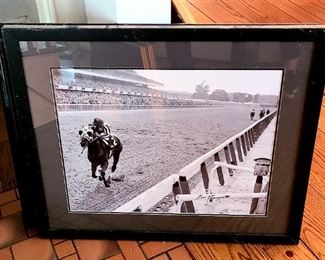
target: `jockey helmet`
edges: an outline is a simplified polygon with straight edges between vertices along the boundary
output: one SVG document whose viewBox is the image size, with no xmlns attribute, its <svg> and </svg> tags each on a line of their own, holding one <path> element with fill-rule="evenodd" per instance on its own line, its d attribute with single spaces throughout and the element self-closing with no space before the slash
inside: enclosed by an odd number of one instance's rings
<svg viewBox="0 0 325 260">
<path fill-rule="evenodd" d="M 100 118 L 96 118 L 98 117 L 94 118 L 93 124 L 97 126 L 100 126 L 104 124 L 104 121 Z"/>
</svg>

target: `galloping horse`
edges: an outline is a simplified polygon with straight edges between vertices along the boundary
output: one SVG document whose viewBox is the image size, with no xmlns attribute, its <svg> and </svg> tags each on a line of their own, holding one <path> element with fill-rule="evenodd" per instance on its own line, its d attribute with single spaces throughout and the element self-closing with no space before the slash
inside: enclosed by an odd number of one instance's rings
<svg viewBox="0 0 325 260">
<path fill-rule="evenodd" d="M 111 138 L 116 140 L 116 145 L 112 150 L 107 144 L 107 142 L 100 137 L 94 135 L 94 131 L 92 130 L 90 126 L 86 126 L 79 130 L 80 140 L 80 144 L 82 148 L 88 147 L 88 159 L 91 164 L 92 177 L 97 179 L 96 171 L 98 166 L 101 166 L 99 180 L 104 182 L 105 186 L 109 188 L 111 181 L 111 176 L 108 177 L 106 181 L 105 176 L 105 172 L 108 167 L 108 161 L 113 155 L 113 164 L 111 170 L 112 174 L 116 170 L 117 162 L 118 164 L 120 154 L 123 148 L 122 144 L 117 137 L 112 135 Z M 112 179 L 113 180 L 120 180 L 118 179 Z"/>
</svg>

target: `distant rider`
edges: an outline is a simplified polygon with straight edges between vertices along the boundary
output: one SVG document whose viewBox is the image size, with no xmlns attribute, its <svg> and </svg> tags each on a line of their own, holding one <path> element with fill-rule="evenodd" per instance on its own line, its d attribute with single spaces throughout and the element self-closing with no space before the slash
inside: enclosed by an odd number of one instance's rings
<svg viewBox="0 0 325 260">
<path fill-rule="evenodd" d="M 111 127 L 108 123 L 104 122 L 101 118 L 95 117 L 91 126 L 91 127 L 94 132 L 95 137 L 96 135 L 98 136 L 107 142 L 107 144 L 110 148 L 114 148 L 117 144 L 116 140 L 113 137 L 111 133 Z"/>
<path fill-rule="evenodd" d="M 265 109 L 261 109 L 260 112 L 259 116 L 261 120 L 264 116 L 265 114 Z"/>
<path fill-rule="evenodd" d="M 251 113 L 250 111 L 250 119 L 253 120 L 255 115 L 255 109 L 252 109 Z"/>
</svg>

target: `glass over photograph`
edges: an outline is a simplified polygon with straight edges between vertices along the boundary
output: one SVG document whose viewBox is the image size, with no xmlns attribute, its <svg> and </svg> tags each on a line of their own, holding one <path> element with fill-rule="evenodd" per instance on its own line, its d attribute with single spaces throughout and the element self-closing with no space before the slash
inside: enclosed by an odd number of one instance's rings
<svg viewBox="0 0 325 260">
<path fill-rule="evenodd" d="M 70 212 L 93 213 L 127 212 L 183 214 L 267 215 L 267 201 L 272 172 L 272 158 L 276 130 L 277 114 L 283 74 L 283 70 L 158 70 L 51 68 L 51 75 L 54 95 L 57 111 L 57 124 L 59 130 L 66 187 L 66 195 Z"/>
<path fill-rule="evenodd" d="M 55 237 L 68 234 L 75 238 L 105 238 L 109 235 L 118 239 L 144 239 L 182 240 L 272 243 L 298 243 L 301 226 L 323 88 L 323 31 L 319 29 L 230 26 L 158 26 L 70 25 L 19 27 L 6 25 L 2 27 L 3 43 L 5 48 L 4 67 L 10 73 L 4 79 L 3 91 L 13 143 L 13 157 L 17 164 L 17 181 L 24 211 L 29 218 L 39 222 L 43 233 Z"/>
</svg>

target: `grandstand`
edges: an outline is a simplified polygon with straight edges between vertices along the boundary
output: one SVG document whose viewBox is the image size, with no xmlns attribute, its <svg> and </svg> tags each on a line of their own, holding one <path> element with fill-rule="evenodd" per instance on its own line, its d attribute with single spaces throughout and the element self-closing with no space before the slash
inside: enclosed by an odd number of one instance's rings
<svg viewBox="0 0 325 260">
<path fill-rule="evenodd" d="M 172 91 L 167 91 L 156 89 L 165 87 L 162 83 L 147 78 L 140 75 L 134 70 L 108 69 L 52 69 L 52 75 L 56 100 L 59 110 L 89 110 L 117 108 L 133 108 L 172 107 L 184 107 L 207 106 L 233 105 L 235 102 L 226 102 L 215 100 L 207 100 L 193 99 L 191 93 Z"/>
<path fill-rule="evenodd" d="M 154 88 L 161 87 L 165 86 L 163 84 L 143 77 L 139 75 L 135 72 L 131 72 L 126 70 L 92 70 L 70 69 L 57 69 L 53 71 L 54 78 L 61 78 L 58 82 L 58 87 L 64 87 L 64 85 L 68 85 L 70 89 L 85 90 L 83 89 L 79 89 L 87 86 L 89 88 L 93 91 L 111 90 L 112 91 L 129 92 L 148 93 L 149 90 L 154 92 Z M 160 90 L 155 92 L 161 92 Z"/>
<path fill-rule="evenodd" d="M 96 69 L 54 69 L 52 72 L 57 104 L 99 104 L 114 105 L 137 106 L 184 106 L 207 105 L 218 102 L 202 100 L 192 100 L 190 94 L 159 90 L 156 88 L 165 86 L 161 83 L 137 74 L 135 70 L 124 70 L 114 69 L 110 70 Z"/>
</svg>

